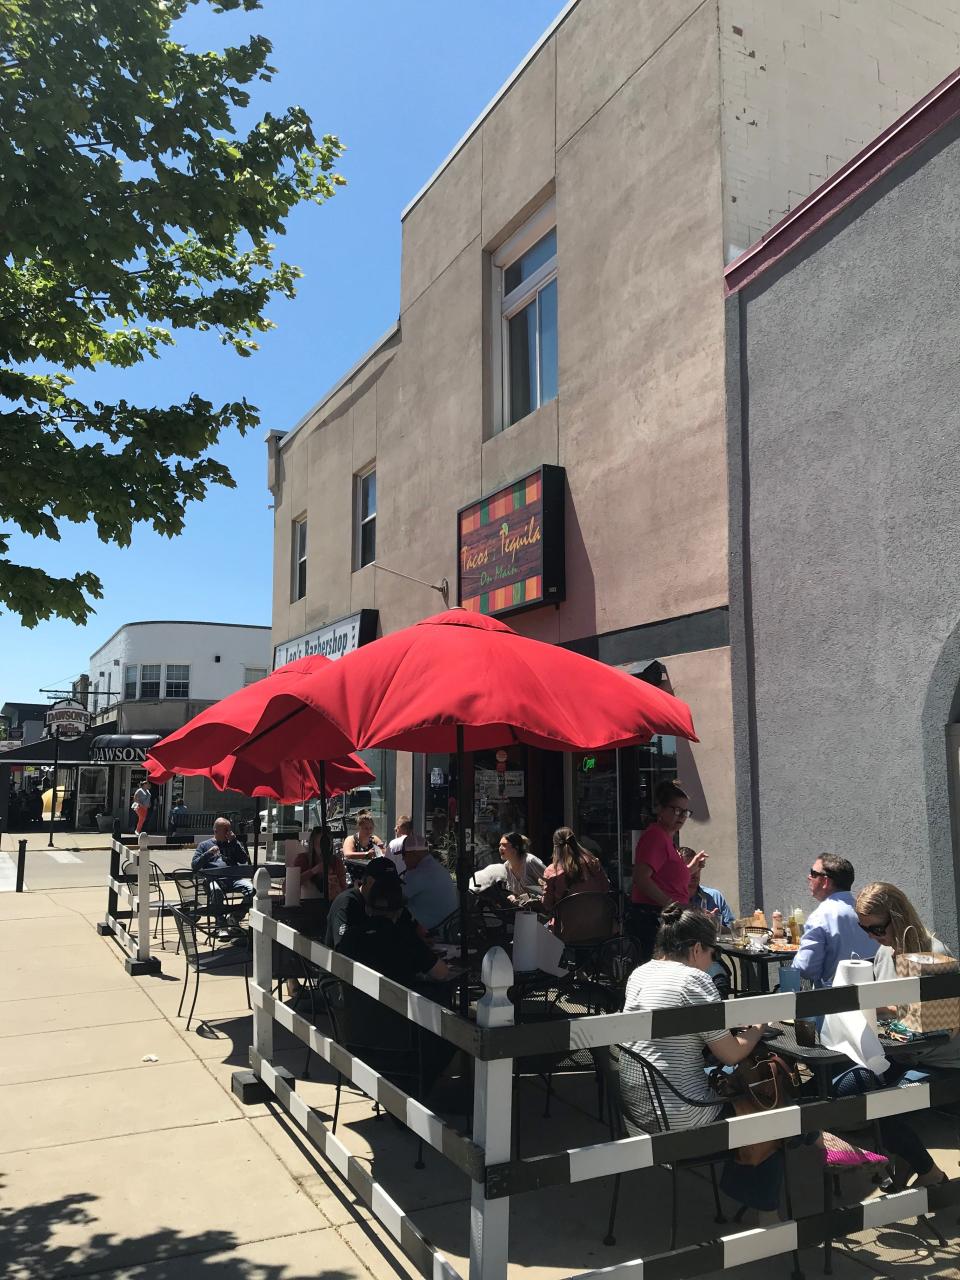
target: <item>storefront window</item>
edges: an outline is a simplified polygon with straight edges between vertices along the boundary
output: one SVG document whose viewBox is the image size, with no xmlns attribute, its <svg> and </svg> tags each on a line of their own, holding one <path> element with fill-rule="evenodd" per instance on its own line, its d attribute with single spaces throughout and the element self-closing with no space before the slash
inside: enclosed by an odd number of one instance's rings
<svg viewBox="0 0 960 1280">
<path fill-rule="evenodd" d="M 375 774 L 374 780 L 369 786 L 356 789 L 346 795 L 332 798 L 327 805 L 328 820 L 335 834 L 344 836 L 355 831 L 356 817 L 363 811 L 370 812 L 374 819 L 375 832 L 385 843 L 393 838 L 395 818 L 395 796 L 396 752 L 372 749 L 357 753 Z M 263 819 L 264 829 L 273 831 L 296 826 L 304 833 L 321 823 L 320 799 L 316 798 L 303 805 L 279 806 L 271 802 L 267 807 Z"/>
<path fill-rule="evenodd" d="M 618 751 L 582 752 L 574 754 L 574 826 L 585 845 L 600 856 L 613 881 L 617 875 L 619 830 L 625 880 L 629 879 L 633 848 L 640 833 L 653 818 L 653 793 L 658 782 L 675 778 L 677 770 L 676 738 L 656 735 L 646 746 L 625 748 Z M 619 758 L 619 824 L 617 811 Z"/>
<path fill-rule="evenodd" d="M 528 821 L 527 748 L 518 744 L 500 750 L 474 753 L 474 838 L 476 867 L 480 869 L 499 858 L 498 847 L 501 834 L 516 829 L 527 835 Z"/>
</svg>

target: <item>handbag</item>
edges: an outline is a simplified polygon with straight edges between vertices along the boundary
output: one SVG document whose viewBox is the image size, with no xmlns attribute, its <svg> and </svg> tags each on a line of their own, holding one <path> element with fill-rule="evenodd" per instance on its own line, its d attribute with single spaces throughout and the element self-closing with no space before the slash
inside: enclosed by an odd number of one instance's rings
<svg viewBox="0 0 960 1280">
<path fill-rule="evenodd" d="M 940 1000 L 916 1001 L 898 1008 L 898 1019 L 908 1030 L 918 1033 L 946 1030 L 955 1035 L 960 1029 L 960 998 L 953 997 Z M 900 977 L 923 977 L 958 972 L 958 961 L 953 957 L 931 952 L 916 951 L 899 953 L 895 957 L 896 974 Z M 909 926 L 904 935 L 904 942 L 907 934 L 913 926 Z"/>
<path fill-rule="evenodd" d="M 716 1067 L 711 1074 L 711 1083 L 716 1093 L 731 1104 L 736 1115 L 743 1115 L 777 1109 L 795 1096 L 800 1086 L 797 1070 L 777 1054 L 763 1047 L 758 1047 L 729 1073 Z M 735 1163 L 754 1166 L 761 1164 L 783 1146 L 783 1139 L 771 1139 L 742 1146 L 735 1151 Z"/>
</svg>

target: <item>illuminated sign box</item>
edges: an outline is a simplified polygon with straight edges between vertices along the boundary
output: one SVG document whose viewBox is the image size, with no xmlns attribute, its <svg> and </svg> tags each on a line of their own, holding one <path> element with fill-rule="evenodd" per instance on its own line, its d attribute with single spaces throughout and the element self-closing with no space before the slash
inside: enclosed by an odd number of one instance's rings
<svg viewBox="0 0 960 1280">
<path fill-rule="evenodd" d="M 458 511 L 458 601 L 464 608 L 490 615 L 505 615 L 540 606 L 560 603 L 565 599 L 564 530 L 565 469 L 545 464 L 511 484 Z"/>
</svg>

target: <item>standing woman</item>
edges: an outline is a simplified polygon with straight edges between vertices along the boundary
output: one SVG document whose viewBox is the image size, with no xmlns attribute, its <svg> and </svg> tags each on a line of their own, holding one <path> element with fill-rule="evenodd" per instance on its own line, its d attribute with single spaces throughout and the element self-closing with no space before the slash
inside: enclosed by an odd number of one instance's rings
<svg viewBox="0 0 960 1280">
<path fill-rule="evenodd" d="M 506 886 L 511 899 L 527 898 L 532 891 L 538 893 L 541 879 L 545 873 L 545 867 L 541 860 L 530 852 L 530 840 L 518 831 L 503 833 L 499 842 L 499 852 L 506 874 Z"/>
<path fill-rule="evenodd" d="M 314 827 L 311 832 L 306 850 L 297 857 L 295 864 L 301 869 L 301 897 L 307 899 L 324 898 L 323 883 L 323 827 Z M 332 903 L 336 896 L 348 888 L 346 868 L 341 854 L 334 852 L 331 847 L 327 861 L 327 901 Z"/>
<path fill-rule="evenodd" d="M 609 893 L 609 881 L 597 857 L 589 852 L 580 844 L 571 828 L 561 827 L 555 831 L 553 838 L 553 856 L 551 865 L 544 872 L 545 888 L 543 911 L 552 915 L 558 903 L 570 894 L 590 892 Z"/>
<path fill-rule="evenodd" d="M 656 819 L 643 832 L 636 845 L 630 911 L 628 918 L 628 931 L 638 944 L 641 964 L 651 959 L 663 909 L 675 903 L 687 904 L 691 876 L 705 863 L 706 855 L 698 852 L 688 865 L 677 849 L 676 838 L 691 812 L 687 795 L 677 780 L 660 782 L 655 791 Z"/>
<path fill-rule="evenodd" d="M 379 837 L 375 834 L 373 817 L 368 811 L 362 811 L 357 818 L 357 832 L 347 837 L 343 844 L 342 852 L 346 856 L 377 856 L 383 853 L 383 844 Z"/>
</svg>

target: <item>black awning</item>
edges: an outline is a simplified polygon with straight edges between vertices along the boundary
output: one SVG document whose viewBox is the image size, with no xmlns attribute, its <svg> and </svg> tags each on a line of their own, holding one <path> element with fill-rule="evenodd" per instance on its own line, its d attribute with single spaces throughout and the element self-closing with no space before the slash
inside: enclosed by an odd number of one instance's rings
<svg viewBox="0 0 960 1280">
<path fill-rule="evenodd" d="M 126 763 L 135 764 L 144 762 L 147 753 L 162 737 L 158 734 L 108 734 L 95 736 L 90 743 L 90 762 L 100 764 Z"/>
<path fill-rule="evenodd" d="M 43 737 L 32 743 L 7 750 L 0 750 L 0 766 L 8 764 L 14 765 L 35 764 L 53 765 L 55 743 L 53 737 Z M 59 746 L 59 764 L 65 766 L 73 764 L 88 764 L 91 760 L 90 751 L 94 740 L 90 734 L 85 734 L 73 740 L 61 739 Z"/>
</svg>

